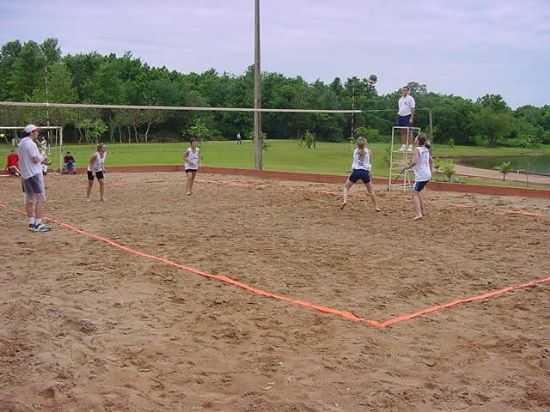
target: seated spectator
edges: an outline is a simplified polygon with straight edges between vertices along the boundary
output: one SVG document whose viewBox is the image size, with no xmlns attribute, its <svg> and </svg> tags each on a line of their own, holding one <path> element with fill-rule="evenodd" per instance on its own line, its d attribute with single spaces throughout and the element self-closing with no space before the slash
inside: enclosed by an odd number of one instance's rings
<svg viewBox="0 0 550 412">
<path fill-rule="evenodd" d="M 67 152 L 63 160 L 64 165 L 63 168 L 63 173 L 66 174 L 76 174 L 76 162 L 74 156 L 69 152 Z"/>
<path fill-rule="evenodd" d="M 6 165 L 6 169 L 9 174 L 13 176 L 20 176 L 19 165 L 19 157 L 17 153 L 16 153 L 14 149 L 12 149 L 8 155 L 7 158 Z"/>
</svg>

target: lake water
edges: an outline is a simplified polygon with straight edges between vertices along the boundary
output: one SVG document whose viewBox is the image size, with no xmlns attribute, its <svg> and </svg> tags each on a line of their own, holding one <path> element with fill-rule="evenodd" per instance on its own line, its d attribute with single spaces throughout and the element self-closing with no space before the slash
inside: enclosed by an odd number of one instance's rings
<svg viewBox="0 0 550 412">
<path fill-rule="evenodd" d="M 550 155 L 545 155 L 541 156 L 534 156 L 512 157 L 485 158 L 465 159 L 460 159 L 459 162 L 464 165 L 486 169 L 492 169 L 504 162 L 511 162 L 512 164 L 513 171 L 520 170 L 541 174 L 550 175 Z"/>
</svg>

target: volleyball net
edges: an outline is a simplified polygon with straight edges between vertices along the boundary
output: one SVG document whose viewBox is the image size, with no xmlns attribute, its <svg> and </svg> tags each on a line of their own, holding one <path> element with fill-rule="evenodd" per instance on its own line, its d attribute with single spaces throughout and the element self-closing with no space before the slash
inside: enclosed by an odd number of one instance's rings
<svg viewBox="0 0 550 412">
<path fill-rule="evenodd" d="M 270 139 L 301 139 L 308 145 L 307 137 L 318 141 L 347 141 L 352 134 L 353 116 L 360 116 L 361 110 L 329 109 L 270 108 L 168 106 L 157 106 L 16 102 L 5 102 L 0 102 L 0 126 L 23 126 L 30 123 L 38 125 L 54 124 L 62 127 L 62 140 L 58 140 L 60 149 L 51 154 L 53 165 L 61 165 L 62 145 L 91 145 L 99 142 L 108 143 L 131 143 L 123 149 L 129 156 L 134 149 L 143 153 L 139 160 L 149 164 L 160 163 L 154 159 L 144 159 L 147 147 L 131 147 L 137 143 L 167 142 L 182 143 L 189 140 L 192 135 L 204 142 L 211 140 L 232 140 L 237 143 L 250 142 L 254 137 L 254 112 L 261 113 L 262 137 L 268 140 L 264 145 L 268 151 Z M 8 141 L 21 136 L 20 131 L 11 132 Z"/>
</svg>

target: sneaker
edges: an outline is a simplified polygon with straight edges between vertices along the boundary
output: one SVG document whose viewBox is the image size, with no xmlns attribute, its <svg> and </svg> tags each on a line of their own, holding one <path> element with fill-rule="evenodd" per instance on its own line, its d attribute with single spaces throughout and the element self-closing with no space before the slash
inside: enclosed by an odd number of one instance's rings
<svg viewBox="0 0 550 412">
<path fill-rule="evenodd" d="M 409 145 L 407 150 L 408 152 L 412 152 L 413 150 L 413 146 L 411 145 Z"/>
<path fill-rule="evenodd" d="M 37 225 L 34 225 L 33 231 L 36 232 L 47 232 L 51 230 L 51 228 L 47 225 L 43 223 L 41 223 Z"/>
<path fill-rule="evenodd" d="M 34 231 L 34 229 L 35 225 L 33 224 L 28 224 L 28 230 L 30 231 Z"/>
<path fill-rule="evenodd" d="M 407 151 L 406 150 L 406 145 L 402 144 L 399 150 L 401 152 Z"/>
</svg>

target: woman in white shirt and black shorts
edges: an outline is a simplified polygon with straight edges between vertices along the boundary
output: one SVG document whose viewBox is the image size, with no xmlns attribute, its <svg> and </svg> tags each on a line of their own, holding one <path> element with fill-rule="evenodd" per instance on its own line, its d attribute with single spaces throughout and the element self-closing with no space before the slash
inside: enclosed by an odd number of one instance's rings
<svg viewBox="0 0 550 412">
<path fill-rule="evenodd" d="M 184 159 L 185 163 L 184 166 L 187 178 L 186 185 L 186 195 L 191 195 L 194 182 L 197 172 L 199 168 L 200 158 L 200 154 L 198 146 L 198 139 L 194 138 L 191 138 L 190 145 L 187 149 L 184 154 Z"/>
<path fill-rule="evenodd" d="M 105 169 L 104 164 L 106 157 L 106 146 L 102 143 L 97 145 L 97 150 L 91 157 L 88 163 L 87 172 L 88 179 L 87 196 L 87 200 L 89 201 L 94 181 L 94 177 L 97 179 L 100 187 L 100 201 L 104 202 L 104 175 Z"/>
<path fill-rule="evenodd" d="M 405 170 L 414 169 L 415 177 L 415 184 L 413 188 L 413 199 L 416 211 L 415 221 L 423 218 L 425 214 L 425 209 L 423 199 L 421 193 L 422 191 L 431 179 L 432 175 L 433 163 L 429 144 L 425 135 L 422 132 L 415 140 L 416 147 L 413 160 L 407 167 L 403 169 L 402 174 Z"/>
<path fill-rule="evenodd" d="M 357 140 L 357 146 L 353 153 L 352 172 L 345 184 L 343 202 L 341 206 L 342 210 L 346 206 L 347 202 L 348 192 L 355 183 L 360 180 L 364 183 L 368 194 L 372 200 L 376 211 L 380 211 L 371 181 L 371 153 L 367 146 L 367 139 L 363 137 L 359 137 Z"/>
</svg>

